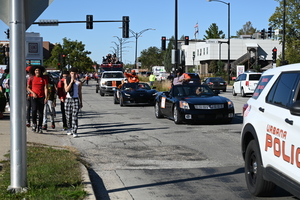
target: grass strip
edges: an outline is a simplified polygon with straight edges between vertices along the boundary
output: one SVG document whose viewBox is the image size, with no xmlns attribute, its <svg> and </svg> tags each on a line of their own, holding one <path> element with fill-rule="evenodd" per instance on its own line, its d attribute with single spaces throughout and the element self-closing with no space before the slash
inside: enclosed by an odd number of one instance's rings
<svg viewBox="0 0 300 200">
<path fill-rule="evenodd" d="M 79 163 L 79 156 L 75 151 L 63 149 L 58 149 L 38 144 L 31 144 L 27 148 L 27 175 L 28 191 L 25 193 L 12 193 L 6 190 L 10 184 L 10 163 L 9 159 L 6 161 L 1 161 L 2 165 L 2 169 L 0 172 L 0 200 L 12 199 L 16 200 L 20 199 L 41 200 L 58 200 L 63 199 L 78 200 L 82 200 L 87 194 L 82 184 L 82 178 Z M 9 157 L 8 153 L 5 157 Z"/>
</svg>

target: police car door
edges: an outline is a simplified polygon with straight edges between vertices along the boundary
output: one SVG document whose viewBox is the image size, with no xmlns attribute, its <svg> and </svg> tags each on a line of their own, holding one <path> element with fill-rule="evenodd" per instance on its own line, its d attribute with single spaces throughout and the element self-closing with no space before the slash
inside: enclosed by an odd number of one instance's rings
<svg viewBox="0 0 300 200">
<path fill-rule="evenodd" d="M 300 175 L 299 171 L 300 163 L 300 116 L 292 115 L 289 109 L 292 103 L 296 100 L 295 97 L 299 91 L 299 84 L 300 73 L 290 72 L 281 74 L 274 84 L 266 97 L 266 102 L 263 108 L 264 118 L 263 122 L 266 123 L 259 128 L 263 128 L 265 133 L 260 144 L 262 148 L 261 149 L 264 167 L 269 167 L 269 166 L 283 172 L 286 175 L 296 180 L 300 180 Z"/>
</svg>

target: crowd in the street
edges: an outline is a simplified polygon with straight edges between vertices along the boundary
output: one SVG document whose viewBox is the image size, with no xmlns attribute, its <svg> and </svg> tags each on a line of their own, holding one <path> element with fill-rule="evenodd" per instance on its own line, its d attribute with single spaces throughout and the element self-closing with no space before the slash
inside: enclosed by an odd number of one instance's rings
<svg viewBox="0 0 300 200">
<path fill-rule="evenodd" d="M 31 127 L 33 132 L 44 133 L 49 128 L 55 129 L 56 127 L 55 123 L 56 111 L 55 109 L 57 97 L 59 98 L 62 117 L 63 131 L 66 131 L 66 135 L 73 135 L 73 137 L 78 137 L 78 114 L 82 106 L 82 84 L 79 73 L 77 68 L 73 67 L 68 71 L 63 71 L 59 80 L 55 80 L 46 70 L 43 66 L 28 66 L 26 69 L 26 81 L 27 85 L 26 87 L 27 93 L 26 126 Z M 10 78 L 9 71 L 6 69 L 0 80 L 0 114 L 4 113 L 5 108 L 9 111 L 10 94 L 9 83 Z M 88 79 L 94 75 L 87 73 L 83 75 L 83 77 L 88 85 Z"/>
</svg>

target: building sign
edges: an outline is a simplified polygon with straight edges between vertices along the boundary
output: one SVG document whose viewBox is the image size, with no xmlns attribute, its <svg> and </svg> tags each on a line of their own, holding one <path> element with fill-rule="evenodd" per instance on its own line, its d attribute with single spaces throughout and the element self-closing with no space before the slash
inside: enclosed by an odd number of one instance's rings
<svg viewBox="0 0 300 200">
<path fill-rule="evenodd" d="M 41 65 L 41 60 L 26 60 L 26 65 Z"/>
<path fill-rule="evenodd" d="M 38 43 L 28 43 L 28 52 L 31 53 L 37 54 L 38 52 Z"/>
</svg>

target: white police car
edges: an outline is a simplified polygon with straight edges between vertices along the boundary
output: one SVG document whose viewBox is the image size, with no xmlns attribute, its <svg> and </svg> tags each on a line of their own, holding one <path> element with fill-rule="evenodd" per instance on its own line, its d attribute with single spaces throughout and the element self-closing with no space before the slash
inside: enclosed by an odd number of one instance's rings
<svg viewBox="0 0 300 200">
<path fill-rule="evenodd" d="M 255 88 L 261 76 L 261 73 L 257 72 L 247 71 L 242 74 L 241 73 L 235 81 L 232 88 L 232 95 L 235 96 L 240 93 L 242 97 L 244 97 L 248 94 L 253 94 Z"/>
<path fill-rule="evenodd" d="M 250 193 L 256 196 L 270 196 L 275 189 L 276 185 L 288 191 L 299 198 L 300 196 L 300 64 L 293 64 L 268 70 L 263 73 L 254 92 L 252 97 L 248 100 L 246 109 L 244 113 L 244 120 L 241 135 L 241 142 L 242 152 L 245 163 L 245 177 L 248 189 Z"/>
</svg>

